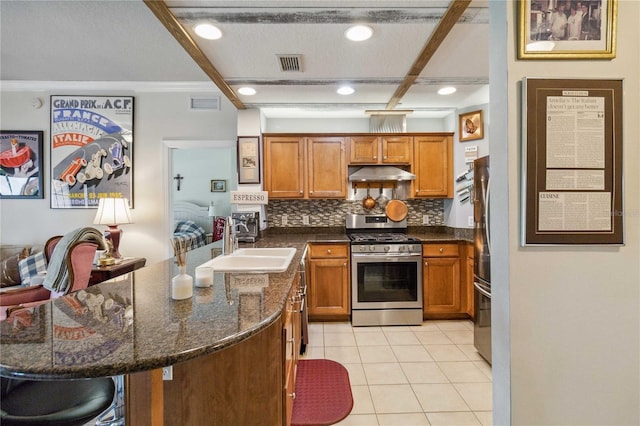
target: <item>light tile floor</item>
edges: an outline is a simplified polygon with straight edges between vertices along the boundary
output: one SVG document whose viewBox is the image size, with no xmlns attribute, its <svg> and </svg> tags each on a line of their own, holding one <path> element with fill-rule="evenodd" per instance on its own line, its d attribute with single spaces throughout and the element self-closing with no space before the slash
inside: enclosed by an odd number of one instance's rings
<svg viewBox="0 0 640 426">
<path fill-rule="evenodd" d="M 406 426 L 429 425 L 492 425 L 492 378 L 491 367 L 476 351 L 473 345 L 473 324 L 470 320 L 455 321 L 426 321 L 420 326 L 352 327 L 350 323 L 309 323 L 309 343 L 303 359 L 327 358 L 339 362 L 347 368 L 351 384 L 354 404 L 351 414 L 338 425 L 361 426 L 391 425 Z"/>
</svg>

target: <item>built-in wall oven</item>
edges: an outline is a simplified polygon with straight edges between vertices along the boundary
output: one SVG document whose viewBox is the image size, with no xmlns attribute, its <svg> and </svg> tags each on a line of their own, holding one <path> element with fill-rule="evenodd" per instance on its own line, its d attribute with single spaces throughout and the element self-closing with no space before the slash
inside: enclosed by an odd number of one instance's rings
<svg viewBox="0 0 640 426">
<path fill-rule="evenodd" d="M 422 255 L 421 242 L 406 234 L 406 220 L 394 222 L 384 215 L 361 215 L 349 214 L 346 220 L 346 227 L 351 243 L 352 326 L 392 325 L 418 325 L 423 322 L 422 268 L 421 259 Z"/>
</svg>

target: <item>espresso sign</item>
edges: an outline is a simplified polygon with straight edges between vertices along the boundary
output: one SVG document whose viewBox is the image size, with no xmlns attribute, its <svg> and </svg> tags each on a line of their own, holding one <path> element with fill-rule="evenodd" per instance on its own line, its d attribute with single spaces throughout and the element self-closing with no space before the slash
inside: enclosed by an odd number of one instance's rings
<svg viewBox="0 0 640 426">
<path fill-rule="evenodd" d="M 268 204 L 268 191 L 231 191 L 230 196 L 230 204 L 235 204 L 265 205 Z"/>
</svg>

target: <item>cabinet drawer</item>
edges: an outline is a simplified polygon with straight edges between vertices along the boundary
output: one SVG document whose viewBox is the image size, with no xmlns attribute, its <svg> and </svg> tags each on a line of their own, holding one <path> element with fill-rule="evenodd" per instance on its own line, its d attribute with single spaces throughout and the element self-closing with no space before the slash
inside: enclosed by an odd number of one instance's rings
<svg viewBox="0 0 640 426">
<path fill-rule="evenodd" d="M 313 244 L 309 246 L 310 250 L 310 258 L 344 258 L 348 257 L 348 246 L 341 244 Z"/>
<path fill-rule="evenodd" d="M 443 244 L 423 244 L 423 257 L 455 257 L 459 256 L 459 251 L 458 244 L 454 243 L 447 243 Z"/>
</svg>

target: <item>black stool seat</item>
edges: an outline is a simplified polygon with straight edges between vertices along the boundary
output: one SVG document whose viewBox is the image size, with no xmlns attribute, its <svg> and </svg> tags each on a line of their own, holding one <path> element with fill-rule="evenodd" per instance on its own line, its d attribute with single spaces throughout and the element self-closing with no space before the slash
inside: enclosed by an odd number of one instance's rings
<svg viewBox="0 0 640 426">
<path fill-rule="evenodd" d="M 11 379 L 2 377 L 2 396 L 0 400 L 0 422 L 1 426 L 20 425 L 82 425 L 96 417 L 109 407 L 114 397 L 115 389 L 113 379 L 107 378 L 49 381 Z"/>
</svg>

